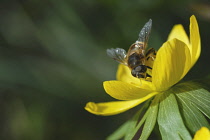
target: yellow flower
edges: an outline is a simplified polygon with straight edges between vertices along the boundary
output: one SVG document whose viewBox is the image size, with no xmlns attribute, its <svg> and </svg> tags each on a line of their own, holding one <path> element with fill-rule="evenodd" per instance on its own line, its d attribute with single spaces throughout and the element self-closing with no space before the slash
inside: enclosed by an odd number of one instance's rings
<svg viewBox="0 0 210 140">
<path fill-rule="evenodd" d="M 210 132 L 208 128 L 204 127 L 201 128 L 201 129 L 197 131 L 195 135 L 193 140 L 210 140 Z"/>
<path fill-rule="evenodd" d="M 136 106 L 154 96 L 160 93 L 165 91 L 174 85 L 182 79 L 197 61 L 200 55 L 201 48 L 200 43 L 200 38 L 198 25 L 194 14 L 190 19 L 190 37 L 188 37 L 182 25 L 175 25 L 172 30 L 169 36 L 167 41 L 161 46 L 157 53 L 156 58 L 153 65 L 152 76 L 152 82 L 141 80 L 141 81 L 137 78 L 133 77 L 130 73 L 130 69 L 126 66 L 120 64 L 117 73 L 117 80 L 109 81 L 105 81 L 103 84 L 105 90 L 108 94 L 114 98 L 122 101 L 115 101 L 111 102 L 97 103 L 91 102 L 87 103 L 85 109 L 90 112 L 97 115 L 115 115 L 130 109 Z"/>
</svg>

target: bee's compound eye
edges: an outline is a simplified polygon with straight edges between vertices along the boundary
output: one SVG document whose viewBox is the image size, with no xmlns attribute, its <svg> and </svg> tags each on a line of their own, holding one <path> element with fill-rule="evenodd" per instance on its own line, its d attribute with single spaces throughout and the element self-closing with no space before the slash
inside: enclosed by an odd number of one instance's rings
<svg viewBox="0 0 210 140">
<path fill-rule="evenodd" d="M 132 76 L 137 77 L 138 74 L 137 73 L 134 68 L 133 70 L 132 68 L 131 72 Z"/>
<path fill-rule="evenodd" d="M 144 65 L 140 65 L 136 67 L 135 66 L 134 70 L 141 73 L 145 73 L 147 69 L 148 68 Z"/>
<path fill-rule="evenodd" d="M 139 78 L 145 78 L 144 74 L 140 73 L 141 72 L 137 72 L 134 70 L 131 71 L 132 76 Z"/>
<path fill-rule="evenodd" d="M 146 72 L 147 68 L 145 65 L 140 65 L 138 66 L 133 69 L 132 68 L 131 74 L 135 77 L 142 78 L 146 77 L 144 76 L 145 74 L 144 73 Z"/>
</svg>

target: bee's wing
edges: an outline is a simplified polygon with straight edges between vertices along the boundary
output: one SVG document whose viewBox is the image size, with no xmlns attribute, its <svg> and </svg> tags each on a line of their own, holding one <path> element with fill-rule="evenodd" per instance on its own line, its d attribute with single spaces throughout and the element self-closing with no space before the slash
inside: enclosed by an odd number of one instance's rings
<svg viewBox="0 0 210 140">
<path fill-rule="evenodd" d="M 124 49 L 120 48 L 115 48 L 117 49 L 112 48 L 111 49 L 107 49 L 107 55 L 118 62 L 123 64 L 126 65 L 127 65 L 126 58 L 126 51 Z"/>
<path fill-rule="evenodd" d="M 146 48 L 149 37 L 151 31 L 152 25 L 152 20 L 150 19 L 144 26 L 141 30 L 139 34 L 139 37 L 137 41 L 142 42 L 144 43 L 144 47 Z"/>
</svg>

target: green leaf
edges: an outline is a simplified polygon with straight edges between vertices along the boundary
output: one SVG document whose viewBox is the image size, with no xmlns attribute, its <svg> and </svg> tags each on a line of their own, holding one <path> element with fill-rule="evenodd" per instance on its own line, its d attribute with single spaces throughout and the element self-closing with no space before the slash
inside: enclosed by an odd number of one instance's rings
<svg viewBox="0 0 210 140">
<path fill-rule="evenodd" d="M 125 135 L 125 139 L 130 140 L 134 137 L 131 137 L 135 135 L 135 133 L 133 134 L 134 131 L 137 124 L 139 120 L 139 118 L 144 112 L 145 114 L 145 111 L 148 107 L 150 101 L 148 100 L 140 110 L 135 114 L 131 120 L 129 120 L 121 126 L 112 134 L 108 137 L 107 136 L 107 140 L 116 140 L 124 137 Z M 144 118 L 143 120 L 145 120 Z"/>
<path fill-rule="evenodd" d="M 145 113 L 145 110 L 148 109 L 148 108 L 150 101 L 149 99 L 146 103 L 140 110 L 133 118 L 131 121 L 133 122 L 129 124 L 131 125 L 130 126 L 127 130 L 126 137 L 125 135 L 125 140 L 132 140 L 133 138 L 140 128 L 145 121 L 148 114 L 147 112 Z M 143 115 L 144 112 L 145 114 Z M 141 117 L 141 121 L 140 119 Z"/>
<path fill-rule="evenodd" d="M 120 138 L 124 137 L 125 133 L 126 133 L 129 126 L 131 122 L 130 120 L 126 122 L 121 126 L 112 134 L 108 137 L 107 136 L 107 140 L 113 140 L 122 139 Z"/>
<path fill-rule="evenodd" d="M 132 125 L 135 127 L 131 129 L 128 129 L 128 132 L 125 138 L 125 140 L 132 140 L 138 131 L 145 121 L 147 116 L 148 116 L 148 112 L 147 111 L 139 122 L 139 118 L 134 122 L 138 125 Z"/>
<path fill-rule="evenodd" d="M 193 81 L 177 84 L 173 89 L 175 93 L 175 91 L 177 92 L 176 96 L 177 96 L 180 103 L 180 109 L 183 115 L 186 125 L 193 135 L 195 134 L 195 132 L 203 126 L 210 128 L 209 124 L 205 117 L 203 116 L 206 115 L 209 119 L 210 113 L 210 93 L 208 90 L 210 89 L 207 87 L 209 84 L 209 82 L 205 80 L 196 80 L 198 81 Z"/>
<path fill-rule="evenodd" d="M 140 137 L 140 140 L 147 140 L 155 126 L 158 112 L 159 98 L 159 96 L 156 96 L 154 100 L 153 100 L 151 105 L 150 106 L 148 110 L 148 114 L 143 128 L 142 133 Z"/>
<path fill-rule="evenodd" d="M 209 118 L 210 118 L 210 92 L 208 91 L 209 89 L 204 84 L 196 82 L 190 81 L 192 82 L 187 82 L 177 85 L 176 89 L 181 88 L 183 89 L 182 93 L 178 96 L 189 101 L 194 104 L 196 108 L 197 108 L 205 115 Z"/>
<path fill-rule="evenodd" d="M 179 100 L 181 113 L 183 114 L 183 117 L 186 123 L 186 125 L 191 132 L 191 134 L 193 134 L 194 135 L 196 131 L 200 129 L 203 126 L 209 127 L 207 126 L 209 126 L 208 122 L 204 116 L 198 109 L 198 107 L 197 109 L 193 103 L 188 100 L 184 98 L 181 97 L 183 96 L 179 96 L 180 94 L 177 95 L 177 96 Z M 182 94 L 184 94 L 183 92 Z"/>
<path fill-rule="evenodd" d="M 184 124 L 181 116 L 179 110 L 177 102 L 175 97 L 173 93 L 172 95 L 171 92 L 173 91 L 169 90 L 158 96 L 162 96 L 160 98 L 159 110 L 158 115 L 158 123 L 161 134 L 163 140 L 179 140 L 183 139 L 186 140 L 190 140 L 192 139 L 189 133 Z"/>
</svg>

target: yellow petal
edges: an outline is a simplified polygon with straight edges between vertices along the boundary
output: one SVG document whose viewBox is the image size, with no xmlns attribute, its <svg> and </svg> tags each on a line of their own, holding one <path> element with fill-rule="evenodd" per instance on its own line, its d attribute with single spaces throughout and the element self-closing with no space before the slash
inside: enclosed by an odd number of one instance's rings
<svg viewBox="0 0 210 140">
<path fill-rule="evenodd" d="M 188 72 L 191 65 L 191 56 L 189 50 L 189 49 L 186 45 L 186 44 L 181 41 L 177 39 L 172 39 L 163 44 L 163 46 L 158 50 L 157 54 L 153 67 L 153 74 L 152 72 L 153 81 L 152 81 L 157 91 L 162 91 L 167 89 L 175 84 Z"/>
<path fill-rule="evenodd" d="M 117 80 L 125 82 L 134 84 L 139 85 L 140 85 L 140 80 L 139 79 L 132 76 L 131 74 L 131 70 L 126 66 L 122 64 L 119 64 L 116 77 Z"/>
<path fill-rule="evenodd" d="M 149 89 L 153 90 L 154 88 L 154 87 L 151 82 L 146 81 L 142 79 L 137 78 L 131 75 L 131 70 L 126 66 L 122 64 L 119 64 L 118 68 L 117 73 L 116 79 L 119 81 L 125 82 L 144 89 Z"/>
<path fill-rule="evenodd" d="M 192 67 L 195 64 L 198 59 L 200 55 L 201 49 L 200 37 L 198 25 L 197 21 L 194 15 L 192 17 L 191 15 L 190 22 L 190 39 L 191 45 L 192 49 L 191 47 L 192 63 Z"/>
<path fill-rule="evenodd" d="M 152 97 L 157 94 L 157 92 L 153 92 L 146 96 L 146 97 L 134 100 L 124 101 L 117 101 L 101 103 L 97 103 L 91 102 L 87 103 L 85 109 L 91 113 L 98 115 L 108 116 L 111 115 L 115 115 L 126 111 L 136 106 Z"/>
<path fill-rule="evenodd" d="M 183 42 L 187 45 L 189 45 L 189 39 L 182 25 L 180 24 L 176 25 L 172 28 L 172 29 L 171 33 L 169 35 L 168 40 L 173 40 L 171 39 L 177 38 L 177 39 L 182 41 Z"/>
<path fill-rule="evenodd" d="M 103 83 L 105 91 L 111 96 L 116 99 L 121 100 L 131 100 L 145 97 L 146 96 L 153 91 L 151 86 L 150 88 L 151 82 L 146 82 L 148 81 L 140 80 L 142 81 L 142 85 L 138 87 L 128 83 L 120 81 L 116 81 L 114 80 L 112 81 L 106 81 Z"/>
<path fill-rule="evenodd" d="M 203 127 L 201 129 L 197 131 L 195 135 L 193 140 L 210 140 L 210 131 L 207 129 L 209 128 Z"/>
</svg>

